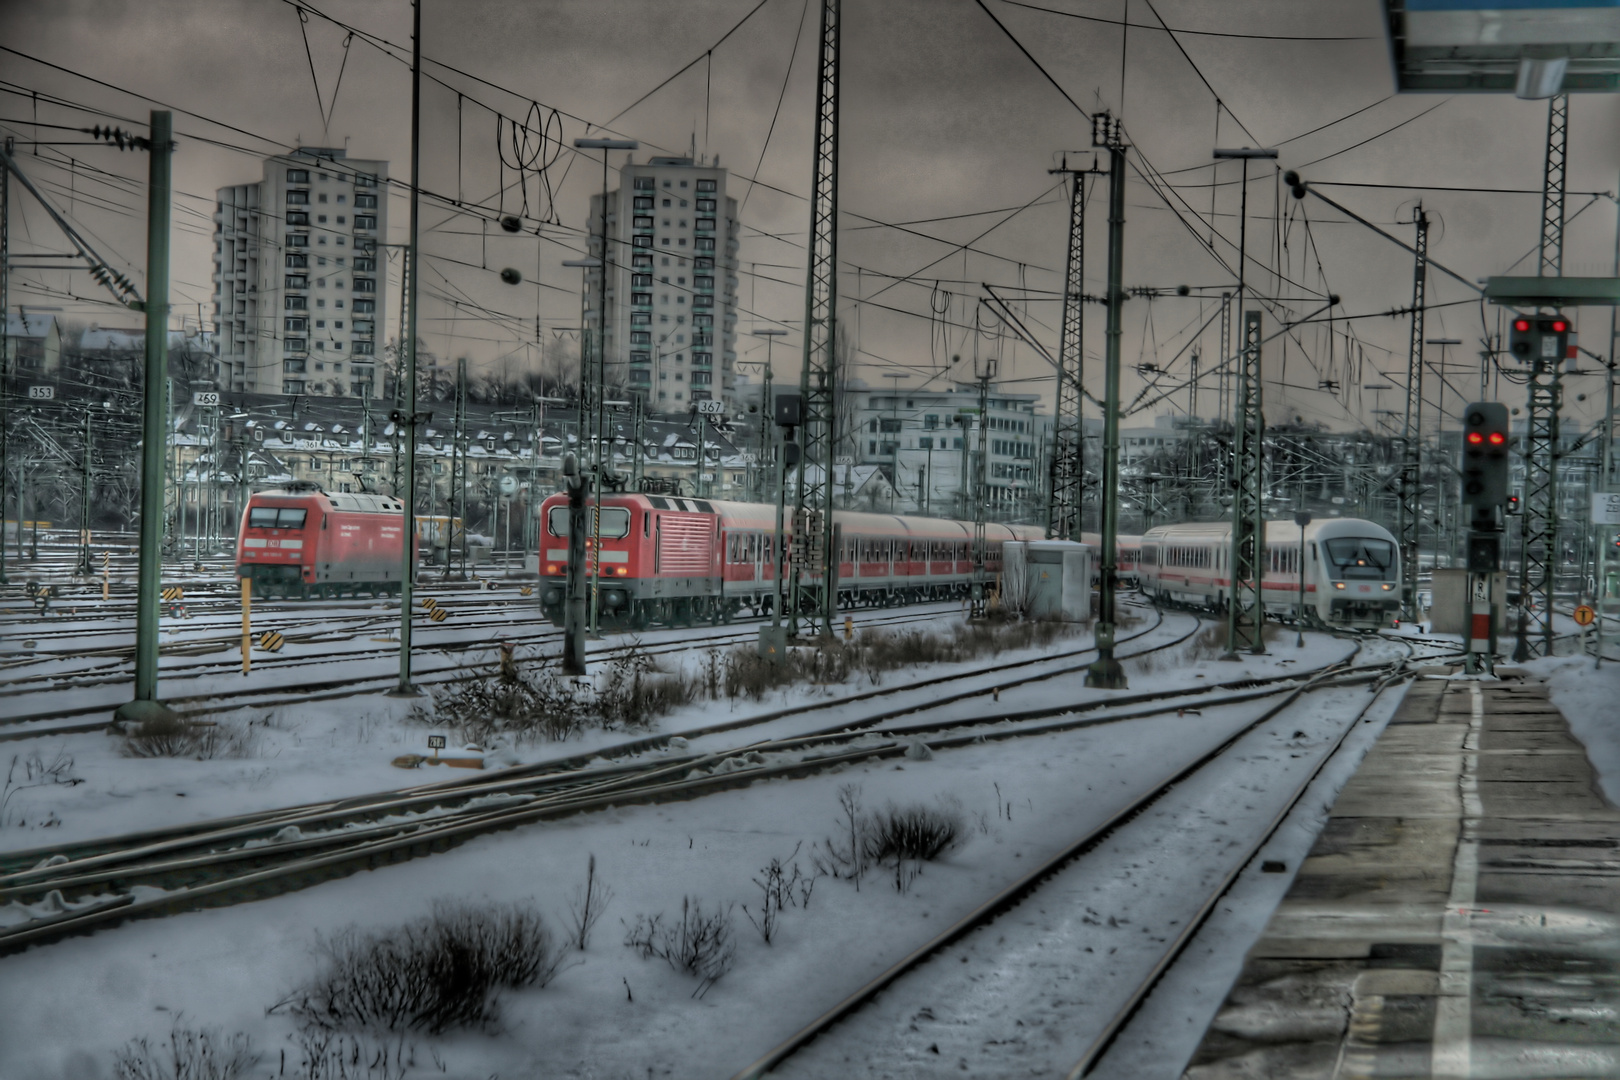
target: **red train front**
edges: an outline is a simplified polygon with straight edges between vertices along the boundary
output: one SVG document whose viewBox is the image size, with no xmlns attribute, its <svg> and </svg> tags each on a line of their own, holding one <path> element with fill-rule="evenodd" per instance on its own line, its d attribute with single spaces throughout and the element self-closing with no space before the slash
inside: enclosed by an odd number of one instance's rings
<svg viewBox="0 0 1620 1080">
<path fill-rule="evenodd" d="M 404 504 L 390 497 L 366 493 L 327 494 L 314 484 L 296 484 L 252 494 L 241 518 L 237 540 L 237 576 L 251 579 L 254 596 L 307 597 L 397 593 L 400 587 Z"/>
</svg>

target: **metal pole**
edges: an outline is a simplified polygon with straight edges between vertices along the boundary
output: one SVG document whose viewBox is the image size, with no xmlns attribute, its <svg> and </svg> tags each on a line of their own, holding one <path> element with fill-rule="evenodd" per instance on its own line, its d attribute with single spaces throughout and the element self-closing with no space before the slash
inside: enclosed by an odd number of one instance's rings
<svg viewBox="0 0 1620 1080">
<path fill-rule="evenodd" d="M 162 397 L 166 384 L 166 365 L 171 194 L 172 113 L 165 111 L 150 112 L 149 205 L 147 249 L 147 297 L 145 303 L 145 349 L 141 508 L 139 531 L 139 569 L 136 618 L 136 663 L 134 700 L 121 706 L 115 715 L 118 720 L 139 722 L 173 715 L 157 701 L 162 537 L 163 533 L 166 400 Z"/>
<path fill-rule="evenodd" d="M 91 561 L 91 529 L 90 525 L 92 472 L 91 468 L 92 436 L 89 409 L 87 405 L 84 414 L 83 445 L 83 457 L 81 471 L 80 553 L 76 574 L 87 577 L 94 573 Z"/>
<path fill-rule="evenodd" d="M 8 136 L 5 140 L 5 161 L 0 161 L 0 585 L 10 583 L 6 573 L 4 523 L 9 491 L 9 395 L 11 376 L 9 357 L 9 164 L 14 146 L 14 139 Z M 21 515 L 19 507 L 16 526 L 20 537 Z"/>
<path fill-rule="evenodd" d="M 1105 341 L 1105 387 L 1103 445 L 1101 551 L 1099 610 L 1094 637 L 1098 658 L 1087 671 L 1086 686 L 1113 689 L 1127 688 L 1127 677 L 1114 654 L 1116 615 L 1119 455 L 1120 363 L 1122 331 L 1123 282 L 1123 244 L 1125 217 L 1125 169 L 1126 153 L 1118 123 L 1105 112 L 1093 116 L 1093 144 L 1107 146 L 1110 160 L 1109 183 L 1107 323 Z"/>
<path fill-rule="evenodd" d="M 1422 446 L 1421 417 L 1423 397 L 1423 359 L 1428 221 L 1420 202 L 1414 210 L 1413 223 L 1416 229 L 1414 271 L 1405 410 L 1402 429 L 1398 532 L 1402 563 L 1407 572 L 1402 575 L 1402 616 L 1415 621 L 1420 618 L 1417 601 L 1422 529 Z"/>
<path fill-rule="evenodd" d="M 413 0 L 413 25 L 410 218 L 409 241 L 404 270 L 407 275 L 404 357 L 406 366 L 405 394 L 403 467 L 406 490 L 402 505 L 402 554 L 401 559 L 399 677 L 393 696 L 415 697 L 418 693 L 411 680 L 411 652 L 413 591 L 416 553 L 415 546 L 417 362 L 418 287 L 421 161 L 421 106 L 420 93 L 421 55 L 421 0 Z"/>
<path fill-rule="evenodd" d="M 1306 551 L 1305 528 L 1311 521 L 1311 514 L 1301 511 L 1295 514 L 1295 523 L 1300 527 L 1300 545 L 1298 555 L 1299 573 L 1298 577 L 1299 585 L 1296 628 L 1296 647 L 1304 648 L 1303 631 L 1306 610 L 1305 601 L 1305 561 Z"/>
</svg>

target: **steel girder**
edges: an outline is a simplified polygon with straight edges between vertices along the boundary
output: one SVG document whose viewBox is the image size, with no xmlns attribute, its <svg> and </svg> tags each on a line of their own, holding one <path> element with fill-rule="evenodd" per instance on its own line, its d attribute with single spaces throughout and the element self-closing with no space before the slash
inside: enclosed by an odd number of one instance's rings
<svg viewBox="0 0 1620 1080">
<path fill-rule="evenodd" d="M 1265 652 L 1262 633 L 1264 614 L 1260 593 L 1264 551 L 1263 476 L 1262 446 L 1264 435 L 1262 408 L 1261 347 L 1261 313 L 1256 310 L 1244 311 L 1243 344 L 1239 357 L 1235 389 L 1235 420 L 1232 489 L 1232 538 L 1228 565 L 1230 580 L 1227 614 L 1229 653 L 1245 649 L 1255 653 Z"/>
</svg>

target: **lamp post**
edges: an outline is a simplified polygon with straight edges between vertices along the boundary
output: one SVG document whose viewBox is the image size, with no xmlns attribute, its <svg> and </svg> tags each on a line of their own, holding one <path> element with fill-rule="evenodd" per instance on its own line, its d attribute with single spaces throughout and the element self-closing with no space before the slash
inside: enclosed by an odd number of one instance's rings
<svg viewBox="0 0 1620 1080">
<path fill-rule="evenodd" d="M 1311 513 L 1300 511 L 1294 515 L 1294 522 L 1300 529 L 1301 543 L 1298 557 L 1299 565 L 1299 589 L 1296 626 L 1296 647 L 1304 648 L 1303 627 L 1305 616 L 1305 528 L 1312 520 Z"/>
</svg>

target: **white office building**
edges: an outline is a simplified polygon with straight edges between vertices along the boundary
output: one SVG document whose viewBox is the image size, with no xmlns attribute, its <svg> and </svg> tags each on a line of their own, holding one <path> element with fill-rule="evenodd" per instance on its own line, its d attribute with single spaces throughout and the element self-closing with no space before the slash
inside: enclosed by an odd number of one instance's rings
<svg viewBox="0 0 1620 1080">
<path fill-rule="evenodd" d="M 343 149 L 308 147 L 265 160 L 262 181 L 218 189 L 215 215 L 214 304 L 217 380 L 221 390 L 335 397 L 380 397 L 384 381 L 376 371 L 379 330 L 385 323 L 386 263 L 377 245 L 387 238 L 387 161 L 349 159 Z"/>
<path fill-rule="evenodd" d="M 654 157 L 643 164 L 627 164 L 621 171 L 621 189 L 607 193 L 607 267 L 587 272 L 586 297 L 587 327 L 604 327 L 609 378 L 644 396 L 653 412 L 686 412 L 692 402 L 718 397 L 731 401 L 735 393 L 735 351 L 739 245 L 736 200 L 727 196 L 727 170 L 685 157 Z M 592 197 L 589 227 L 591 256 L 602 258 L 602 195 Z M 628 213 L 624 205 L 625 190 L 631 192 Z M 602 318 L 604 276 L 606 319 Z"/>
<path fill-rule="evenodd" d="M 971 514 L 966 498 L 977 475 L 979 444 L 978 387 L 970 383 L 940 389 L 870 388 L 851 386 L 854 462 L 882 467 L 892 479 L 896 512 L 914 512 L 943 517 Z M 1051 416 L 1037 414 L 1039 395 L 1008 392 L 991 384 L 984 433 L 987 465 L 986 499 L 995 520 L 1035 520 L 1041 512 L 1041 481 L 1049 450 Z"/>
</svg>

